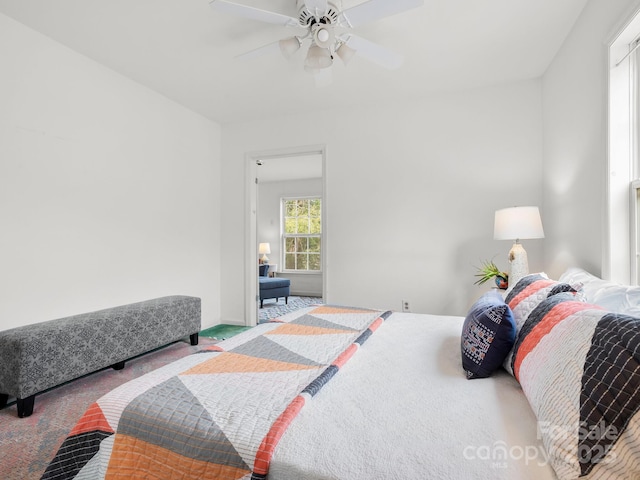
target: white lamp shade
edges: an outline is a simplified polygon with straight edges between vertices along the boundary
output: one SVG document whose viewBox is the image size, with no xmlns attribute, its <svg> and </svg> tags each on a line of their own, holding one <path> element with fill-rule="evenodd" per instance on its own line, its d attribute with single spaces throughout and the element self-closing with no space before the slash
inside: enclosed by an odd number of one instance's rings
<svg viewBox="0 0 640 480">
<path fill-rule="evenodd" d="M 279 41 L 279 46 L 282 53 L 285 58 L 289 59 L 299 49 L 301 45 L 301 40 L 295 36 L 285 39 Z"/>
<path fill-rule="evenodd" d="M 314 44 L 312 44 L 309 49 L 305 62 L 305 66 L 311 69 L 320 69 L 330 67 L 332 64 L 332 59 L 330 51 L 326 48 L 322 48 Z"/>
<path fill-rule="evenodd" d="M 515 207 L 502 209 L 495 212 L 494 231 L 494 239 L 499 240 L 514 240 L 544 238 L 544 232 L 538 207 L 532 206 L 526 206 L 522 207 Z"/>
<path fill-rule="evenodd" d="M 355 55 L 356 54 L 356 50 L 355 50 L 350 47 L 345 43 L 343 43 L 336 51 L 337 55 L 341 58 L 344 64 L 347 65 Z"/>
<path fill-rule="evenodd" d="M 259 254 L 270 254 L 271 252 L 269 243 L 260 243 L 259 246 Z"/>
</svg>

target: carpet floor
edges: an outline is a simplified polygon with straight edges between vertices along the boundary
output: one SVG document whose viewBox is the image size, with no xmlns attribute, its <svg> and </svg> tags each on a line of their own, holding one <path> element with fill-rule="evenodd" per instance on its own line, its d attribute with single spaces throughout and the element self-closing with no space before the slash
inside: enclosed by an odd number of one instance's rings
<svg viewBox="0 0 640 480">
<path fill-rule="evenodd" d="M 0 411 L 0 480 L 24 480 L 39 479 L 68 434 L 88 407 L 100 397 L 113 389 L 126 382 L 217 342 L 216 340 L 202 336 L 198 346 L 191 346 L 188 341 L 180 341 L 127 361 L 124 369 L 118 371 L 108 368 L 67 383 L 61 386 L 37 395 L 35 400 L 34 413 L 30 416 L 22 419 L 17 417 L 15 402 Z"/>
<path fill-rule="evenodd" d="M 30 417 L 19 419 L 14 402 L 0 410 L 0 480 L 35 480 L 40 478 L 49 463 L 68 434 L 88 407 L 102 396 L 122 384 L 192 353 L 196 352 L 204 346 L 215 344 L 220 340 L 234 335 L 249 328 L 235 325 L 219 325 L 201 332 L 199 346 L 191 346 L 188 341 L 180 341 L 146 354 L 127 361 L 124 369 L 118 371 L 108 368 L 99 371 L 37 395 L 33 413 Z M 260 323 L 276 318 L 292 311 L 322 302 L 322 298 L 312 297 L 289 297 L 287 305 L 282 298 L 278 301 L 266 300 L 259 312 Z"/>
<path fill-rule="evenodd" d="M 321 303 L 321 298 L 313 297 L 289 297 L 289 301 L 286 305 L 284 299 L 267 301 L 263 308 L 259 310 L 259 323 L 263 323 L 288 313 L 313 304 Z M 200 332 L 200 336 L 211 338 L 215 340 L 224 340 L 238 334 L 251 328 L 246 326 L 227 324 L 220 324 Z"/>
<path fill-rule="evenodd" d="M 277 302 L 273 299 L 264 300 L 263 304 L 263 308 L 259 308 L 259 323 L 263 323 L 270 320 L 307 306 L 322 303 L 322 298 L 318 297 L 310 297 L 292 296 L 288 298 L 288 302 L 286 305 L 284 298 L 280 298 Z"/>
</svg>

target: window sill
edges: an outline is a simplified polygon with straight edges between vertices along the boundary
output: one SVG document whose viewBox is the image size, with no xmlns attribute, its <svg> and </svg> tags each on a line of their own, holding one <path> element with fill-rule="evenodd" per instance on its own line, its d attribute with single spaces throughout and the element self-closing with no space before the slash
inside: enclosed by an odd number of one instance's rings
<svg viewBox="0 0 640 480">
<path fill-rule="evenodd" d="M 282 270 L 277 272 L 278 275 L 284 274 L 287 275 L 293 274 L 306 275 L 321 275 L 323 271 L 312 271 L 292 270 Z"/>
</svg>

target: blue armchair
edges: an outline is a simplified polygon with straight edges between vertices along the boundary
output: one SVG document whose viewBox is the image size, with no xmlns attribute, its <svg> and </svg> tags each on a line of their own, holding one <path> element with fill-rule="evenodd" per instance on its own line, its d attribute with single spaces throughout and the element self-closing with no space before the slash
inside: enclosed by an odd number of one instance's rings
<svg viewBox="0 0 640 480">
<path fill-rule="evenodd" d="M 266 299 L 276 298 L 276 303 L 280 297 L 285 297 L 285 303 L 288 304 L 288 296 L 290 296 L 290 279 L 279 277 L 268 277 L 269 265 L 267 264 L 263 264 L 259 266 L 259 284 L 260 308 L 263 308 L 263 301 Z"/>
</svg>

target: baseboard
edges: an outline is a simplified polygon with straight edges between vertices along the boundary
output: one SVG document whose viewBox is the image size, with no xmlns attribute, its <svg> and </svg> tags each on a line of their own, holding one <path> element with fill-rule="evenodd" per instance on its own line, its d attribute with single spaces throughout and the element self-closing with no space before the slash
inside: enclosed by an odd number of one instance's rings
<svg viewBox="0 0 640 480">
<path fill-rule="evenodd" d="M 322 295 L 317 293 L 318 292 L 291 292 L 291 296 L 308 297 L 322 298 Z"/>
</svg>

